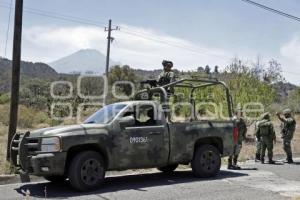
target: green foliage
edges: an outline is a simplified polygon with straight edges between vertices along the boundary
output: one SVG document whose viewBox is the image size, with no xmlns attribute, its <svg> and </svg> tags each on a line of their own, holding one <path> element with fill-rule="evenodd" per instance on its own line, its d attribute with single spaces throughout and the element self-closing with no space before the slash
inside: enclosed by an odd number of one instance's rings
<svg viewBox="0 0 300 200">
<path fill-rule="evenodd" d="M 230 90 L 233 97 L 234 106 L 241 105 L 252 102 L 258 102 L 263 104 L 266 108 L 271 105 L 275 98 L 276 92 L 270 83 L 271 82 L 279 81 L 281 76 L 280 75 L 281 71 L 280 70 L 280 66 L 277 62 L 277 67 L 270 67 L 266 70 L 262 68 L 260 64 L 258 64 L 254 67 L 251 67 L 244 64 L 239 60 L 235 59 L 231 65 L 226 68 L 226 72 L 221 78 L 226 82 Z M 276 61 L 272 60 L 273 66 Z"/>
<path fill-rule="evenodd" d="M 20 104 L 26 105 L 26 106 L 41 110 L 46 109 L 49 101 L 51 97 L 50 96 L 50 82 L 45 80 L 39 79 L 29 79 L 31 80 L 24 81 L 24 82 L 20 90 Z"/>
<path fill-rule="evenodd" d="M 19 108 L 18 125 L 19 127 L 24 128 L 32 128 L 34 124 L 35 112 L 32 112 L 34 111 L 24 106 L 20 106 Z"/>
<path fill-rule="evenodd" d="M 49 123 L 49 118 L 46 112 L 39 112 L 35 115 L 34 119 L 34 123 L 37 124 Z"/>
<path fill-rule="evenodd" d="M 6 94 L 0 94 L 0 104 L 5 104 L 10 102 L 10 94 L 8 93 L 4 93 Z"/>
<path fill-rule="evenodd" d="M 115 82 L 120 81 L 128 81 L 132 83 L 134 83 L 135 89 L 137 85 L 137 80 L 138 78 L 135 73 L 133 69 L 131 69 L 128 65 L 120 66 L 117 65 L 117 66 L 112 67 L 110 70 L 108 78 L 108 81 L 110 88 Z M 116 85 L 116 93 L 119 95 L 124 95 L 128 96 L 132 94 L 132 92 L 136 92 L 134 91 L 132 91 L 132 86 L 128 84 L 118 84 L 120 85 Z M 111 97 L 112 97 L 110 93 L 109 95 Z"/>
<path fill-rule="evenodd" d="M 227 83 L 233 97 L 234 105 L 236 106 L 239 104 L 243 105 L 246 103 L 255 102 L 259 102 L 263 104 L 265 106 L 269 106 L 274 100 L 275 96 L 275 92 L 273 88 L 269 85 L 257 79 L 246 73 L 247 74 L 240 74 L 236 76 L 232 76 Z"/>
</svg>

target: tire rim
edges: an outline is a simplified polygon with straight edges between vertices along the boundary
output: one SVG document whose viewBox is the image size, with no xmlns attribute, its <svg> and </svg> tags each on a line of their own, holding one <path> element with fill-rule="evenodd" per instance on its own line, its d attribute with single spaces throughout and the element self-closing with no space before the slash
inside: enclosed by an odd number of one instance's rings
<svg viewBox="0 0 300 200">
<path fill-rule="evenodd" d="M 209 173 L 214 171 L 217 167 L 218 163 L 217 159 L 218 161 L 217 155 L 212 151 L 206 151 L 201 154 L 200 163 L 200 165 L 201 167 L 204 171 Z"/>
<path fill-rule="evenodd" d="M 81 178 L 84 183 L 88 185 L 94 185 L 96 184 L 102 179 L 103 169 L 100 162 L 98 160 L 94 159 L 89 159 L 85 161 L 81 168 Z"/>
</svg>

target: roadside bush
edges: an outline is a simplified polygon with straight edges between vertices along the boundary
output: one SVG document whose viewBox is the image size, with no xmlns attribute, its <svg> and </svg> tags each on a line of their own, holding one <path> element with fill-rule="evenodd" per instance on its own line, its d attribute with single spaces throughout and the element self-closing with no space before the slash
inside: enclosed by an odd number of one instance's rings
<svg viewBox="0 0 300 200">
<path fill-rule="evenodd" d="M 10 102 L 10 95 L 7 93 L 3 94 L 0 94 L 0 104 L 5 104 Z"/>
<path fill-rule="evenodd" d="M 34 118 L 34 124 L 40 124 L 47 123 L 48 125 L 49 119 L 49 118 L 46 112 L 44 112 L 40 111 L 42 112 L 37 112 L 37 113 Z"/>
<path fill-rule="evenodd" d="M 36 113 L 31 109 L 27 108 L 26 106 L 20 105 L 19 110 L 18 122 L 18 126 L 21 128 L 32 128 L 34 124 L 35 116 Z"/>
<path fill-rule="evenodd" d="M 3 105 L 0 105 L 0 123 L 2 123 L 4 125 L 8 125 L 9 121 L 9 105 L 7 104 Z"/>
</svg>

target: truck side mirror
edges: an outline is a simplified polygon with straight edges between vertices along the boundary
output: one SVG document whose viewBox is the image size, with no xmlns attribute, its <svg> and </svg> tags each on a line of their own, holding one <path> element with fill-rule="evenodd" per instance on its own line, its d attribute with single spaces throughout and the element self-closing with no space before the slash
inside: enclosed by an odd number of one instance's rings
<svg viewBox="0 0 300 200">
<path fill-rule="evenodd" d="M 127 116 L 120 118 L 119 121 L 120 126 L 124 127 L 129 126 L 131 126 L 135 125 L 135 118 L 132 116 Z"/>
</svg>

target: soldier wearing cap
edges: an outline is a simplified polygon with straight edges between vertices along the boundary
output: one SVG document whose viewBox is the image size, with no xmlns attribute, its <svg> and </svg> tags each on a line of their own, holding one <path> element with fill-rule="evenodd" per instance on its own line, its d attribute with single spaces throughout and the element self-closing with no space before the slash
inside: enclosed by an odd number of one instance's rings
<svg viewBox="0 0 300 200">
<path fill-rule="evenodd" d="M 233 152 L 231 156 L 229 156 L 228 161 L 228 169 L 241 169 L 237 164 L 238 157 L 240 153 L 242 146 L 242 141 L 246 139 L 246 135 L 247 129 L 246 123 L 243 117 L 243 113 L 242 109 L 237 109 L 235 112 L 235 117 L 234 115 L 233 119 L 236 123 L 236 124 L 238 131 L 238 135 L 237 142 L 234 146 Z"/>
<path fill-rule="evenodd" d="M 257 139 L 261 141 L 261 148 L 260 159 L 262 164 L 264 163 L 264 159 L 266 150 L 268 150 L 268 152 L 269 164 L 273 164 L 275 163 L 273 160 L 273 142 L 277 141 L 276 140 L 276 137 L 273 125 L 270 119 L 270 114 L 268 113 L 264 113 L 262 116 L 262 120 L 259 121 L 257 126 L 256 135 Z"/>
<path fill-rule="evenodd" d="M 292 155 L 291 142 L 292 141 L 296 126 L 296 122 L 291 113 L 292 113 L 290 109 L 285 109 L 283 112 L 283 118 L 280 113 L 276 113 L 278 118 L 282 123 L 281 127 L 281 131 L 283 142 L 283 148 L 285 152 L 287 157 L 286 159 L 287 163 L 293 163 Z"/>
</svg>

